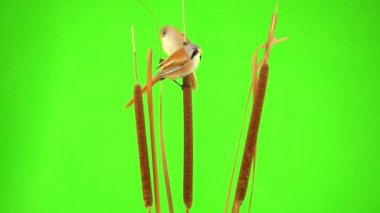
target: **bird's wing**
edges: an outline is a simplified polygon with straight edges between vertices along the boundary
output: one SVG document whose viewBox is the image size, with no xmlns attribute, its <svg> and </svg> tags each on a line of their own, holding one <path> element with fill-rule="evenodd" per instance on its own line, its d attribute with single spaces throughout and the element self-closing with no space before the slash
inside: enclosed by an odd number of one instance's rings
<svg viewBox="0 0 380 213">
<path fill-rule="evenodd" d="M 165 69 L 161 69 L 161 71 L 157 74 L 157 78 L 158 77 L 162 78 L 170 74 L 180 70 L 181 69 L 187 65 L 187 61 L 183 61 L 183 63 L 179 63 L 173 64 L 169 66 L 165 67 Z"/>
<path fill-rule="evenodd" d="M 177 71 L 186 66 L 188 62 L 188 58 L 183 48 L 174 53 L 168 58 L 160 64 L 160 70 L 158 74 L 156 75 L 159 77 L 164 77 L 169 74 Z"/>
<path fill-rule="evenodd" d="M 180 49 L 168 57 L 170 58 L 168 58 L 159 64 L 160 71 L 166 69 L 166 67 L 169 67 L 173 65 L 174 64 L 180 64 L 184 61 L 186 61 L 188 57 L 187 56 L 186 52 L 185 52 L 184 48 L 182 48 Z"/>
</svg>

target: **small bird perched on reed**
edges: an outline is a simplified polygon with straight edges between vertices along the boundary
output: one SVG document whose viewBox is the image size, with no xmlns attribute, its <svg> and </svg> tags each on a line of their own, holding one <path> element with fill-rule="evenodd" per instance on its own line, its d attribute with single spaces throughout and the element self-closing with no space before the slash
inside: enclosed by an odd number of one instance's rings
<svg viewBox="0 0 380 213">
<path fill-rule="evenodd" d="M 201 50 L 198 45 L 194 44 L 184 44 L 183 47 L 172 54 L 167 59 L 160 63 L 159 68 L 159 72 L 152 79 L 152 86 L 160 80 L 167 78 L 168 79 L 173 80 L 184 77 L 194 72 L 194 71 L 198 66 L 200 61 L 201 55 Z M 133 97 L 126 105 L 126 109 L 134 103 Z M 142 93 L 146 92 L 147 87 L 145 85 L 142 89 Z"/>
<path fill-rule="evenodd" d="M 162 46 L 166 54 L 170 56 L 172 54 L 183 47 L 183 46 L 191 43 L 189 39 L 185 37 L 183 33 L 179 32 L 176 28 L 169 26 L 163 26 L 160 31 L 160 35 L 162 43 Z M 189 74 L 192 89 L 196 89 L 197 85 L 196 77 L 195 72 L 193 72 Z"/>
</svg>

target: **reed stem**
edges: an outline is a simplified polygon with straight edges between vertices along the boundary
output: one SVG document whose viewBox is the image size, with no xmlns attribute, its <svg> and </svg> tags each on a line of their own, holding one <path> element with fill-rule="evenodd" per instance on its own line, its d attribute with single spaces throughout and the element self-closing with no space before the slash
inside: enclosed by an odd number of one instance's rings
<svg viewBox="0 0 380 213">
<path fill-rule="evenodd" d="M 151 143 L 151 147 L 153 166 L 154 191 L 155 199 L 155 204 L 156 213 L 160 213 L 161 212 L 160 207 L 160 203 L 159 182 L 158 177 L 157 160 L 156 151 L 155 136 L 154 119 L 153 108 L 152 87 L 152 49 L 148 50 L 147 71 L 147 91 L 148 103 L 149 115 L 150 129 Z"/>
<path fill-rule="evenodd" d="M 186 42 L 186 25 L 185 10 L 185 0 L 182 0 L 182 10 L 183 26 L 183 30 L 184 42 Z"/>
<path fill-rule="evenodd" d="M 238 140 L 237 149 L 236 147 L 234 162 L 229 184 L 228 189 L 226 203 L 224 212 L 227 213 L 229 210 L 229 204 L 231 193 L 232 184 L 234 179 L 234 175 L 235 173 L 238 156 L 239 150 L 240 150 L 241 140 L 243 134 L 243 130 L 245 122 L 246 115 L 248 110 L 249 101 L 251 96 L 252 90 L 252 85 L 251 85 L 249 90 L 248 97 L 246 101 L 246 103 L 244 111 L 243 119 L 242 123 Z"/>
<path fill-rule="evenodd" d="M 137 62 L 136 49 L 135 36 L 134 32 L 134 28 L 132 25 L 131 28 L 132 39 L 133 55 L 134 69 L 135 77 L 135 81 L 137 85 L 138 82 L 137 67 Z"/>
<path fill-rule="evenodd" d="M 138 1 L 151 16 L 155 24 L 157 32 L 158 45 L 160 48 L 160 58 L 164 58 L 162 56 L 162 45 L 160 45 L 161 43 L 160 31 L 158 22 L 156 16 L 154 14 L 142 0 L 138 0 Z"/>
<path fill-rule="evenodd" d="M 252 212 L 251 211 L 251 208 L 253 200 L 254 185 L 255 175 L 256 162 L 257 156 L 256 154 L 257 148 L 256 146 L 255 150 L 254 157 L 252 165 L 252 171 L 251 186 L 251 190 L 249 203 L 248 208 L 248 213 Z"/>
<path fill-rule="evenodd" d="M 162 89 L 162 83 L 160 83 L 160 135 L 161 153 L 161 157 L 163 166 L 165 183 L 167 198 L 168 199 L 169 213 L 173 213 L 174 212 L 172 199 L 170 183 L 168 170 L 166 158 L 165 146 L 164 142 L 163 123 L 163 109 L 162 98 L 163 94 Z"/>
</svg>

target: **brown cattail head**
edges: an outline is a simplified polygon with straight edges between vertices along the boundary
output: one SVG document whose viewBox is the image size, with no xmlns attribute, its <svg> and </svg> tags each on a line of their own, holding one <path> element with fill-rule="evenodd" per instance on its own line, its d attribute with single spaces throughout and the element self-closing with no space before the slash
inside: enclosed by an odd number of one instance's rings
<svg viewBox="0 0 380 213">
<path fill-rule="evenodd" d="M 145 207 L 150 208 L 152 205 L 152 194 L 150 176 L 149 162 L 147 146 L 145 125 L 144 112 L 141 87 L 139 84 L 136 84 L 134 88 L 135 110 L 136 126 L 137 128 L 138 146 L 139 151 L 140 169 L 142 183 L 143 195 L 144 203 Z"/>
<path fill-rule="evenodd" d="M 234 202 L 235 207 L 241 205 L 245 197 L 247 189 L 251 167 L 253 157 L 256 152 L 256 145 L 261 115 L 264 99 L 267 82 L 268 74 L 268 66 L 265 62 L 262 67 L 260 72 L 256 94 L 254 98 L 254 102 L 251 115 L 248 133 L 247 135 L 245 147 L 242 161 L 240 169 L 239 179 L 238 180 Z"/>
<path fill-rule="evenodd" d="M 183 198 L 187 209 L 190 209 L 192 205 L 193 177 L 193 135 L 192 112 L 192 95 L 191 80 L 189 76 L 185 76 L 183 80 L 183 93 L 184 115 L 184 165 L 183 194 Z"/>
</svg>

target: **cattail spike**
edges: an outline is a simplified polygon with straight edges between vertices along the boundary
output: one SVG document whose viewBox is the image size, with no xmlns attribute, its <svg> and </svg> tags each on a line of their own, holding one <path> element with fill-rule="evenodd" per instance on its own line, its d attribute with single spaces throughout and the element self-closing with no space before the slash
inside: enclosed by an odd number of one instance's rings
<svg viewBox="0 0 380 213">
<path fill-rule="evenodd" d="M 184 202 L 187 209 L 190 209 L 192 205 L 193 180 L 193 134 L 192 111 L 192 93 L 191 84 L 189 76 L 185 76 L 183 80 L 183 93 L 184 115 L 184 173 L 183 188 L 184 186 L 183 196 Z"/>
<path fill-rule="evenodd" d="M 136 84 L 134 88 L 134 96 L 136 101 L 135 106 L 135 114 L 137 131 L 138 143 L 139 154 L 140 164 L 140 169 L 142 184 L 144 202 L 144 206 L 148 208 L 152 206 L 152 194 L 150 177 L 149 160 L 146 138 L 145 122 L 143 105 L 141 88 L 139 84 Z"/>
<path fill-rule="evenodd" d="M 238 209 L 242 203 L 245 197 L 247 189 L 251 167 L 254 154 L 256 151 L 256 146 L 259 126 L 260 124 L 261 115 L 264 99 L 267 82 L 268 74 L 268 66 L 265 62 L 261 69 L 259 78 L 258 83 L 257 93 L 254 98 L 254 102 L 250 121 L 249 128 L 246 140 L 242 162 L 241 164 L 239 177 L 236 190 L 234 202 L 234 210 Z"/>
</svg>

